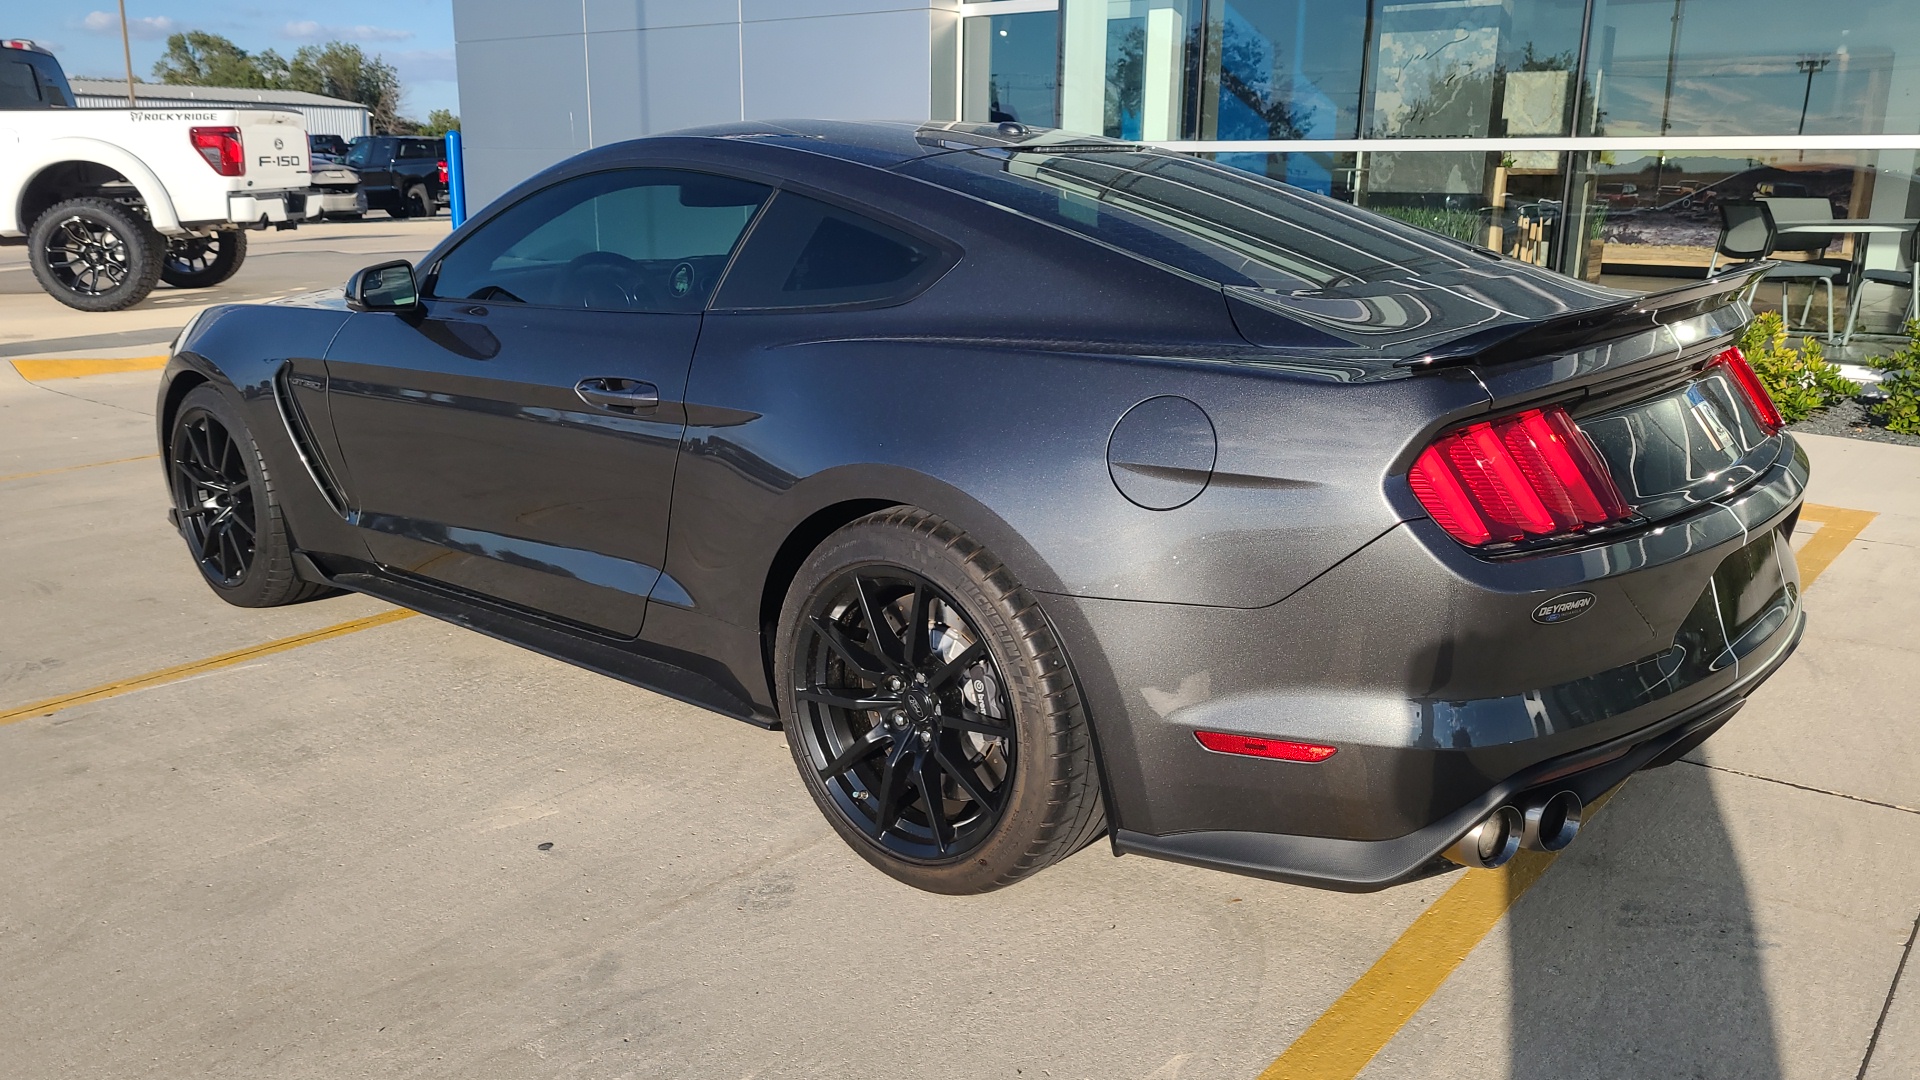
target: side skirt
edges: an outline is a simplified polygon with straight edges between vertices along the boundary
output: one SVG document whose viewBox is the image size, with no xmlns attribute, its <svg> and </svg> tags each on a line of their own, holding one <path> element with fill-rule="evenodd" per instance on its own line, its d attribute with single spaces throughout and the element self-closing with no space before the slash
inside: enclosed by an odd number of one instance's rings
<svg viewBox="0 0 1920 1080">
<path fill-rule="evenodd" d="M 331 569 L 324 569 L 306 552 L 294 552 L 295 567 L 302 578 L 362 593 L 561 661 L 696 706 L 770 730 L 779 729 L 778 719 L 760 713 L 743 694 L 705 675 L 646 651 L 646 642 L 626 642 L 616 645 L 520 612 L 383 573 L 370 565 L 327 557 Z"/>
</svg>

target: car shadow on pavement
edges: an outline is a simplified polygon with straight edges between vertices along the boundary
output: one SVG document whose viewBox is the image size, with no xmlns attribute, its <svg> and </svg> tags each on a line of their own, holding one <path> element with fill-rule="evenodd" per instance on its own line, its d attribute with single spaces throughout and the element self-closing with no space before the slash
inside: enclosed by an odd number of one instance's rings
<svg viewBox="0 0 1920 1080">
<path fill-rule="evenodd" d="M 1511 1077 L 1546 1080 L 1721 1077 L 1768 1080 L 1782 1075 L 1760 955 L 1770 946 L 1757 932 L 1745 878 L 1709 772 L 1691 764 L 1677 764 L 1638 775 L 1599 812 L 1545 876 L 1510 911 Z"/>
</svg>

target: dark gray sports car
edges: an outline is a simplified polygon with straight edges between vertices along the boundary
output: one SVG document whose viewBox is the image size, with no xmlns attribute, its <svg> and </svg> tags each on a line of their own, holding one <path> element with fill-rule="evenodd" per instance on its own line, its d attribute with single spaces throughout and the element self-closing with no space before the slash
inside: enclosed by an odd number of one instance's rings
<svg viewBox="0 0 1920 1080">
<path fill-rule="evenodd" d="M 362 270 L 341 293 L 206 310 L 179 338 L 160 391 L 159 428 L 178 528 L 212 588 L 231 603 L 267 607 L 355 589 L 767 728 L 783 727 L 804 784 L 845 841 L 883 871 L 922 889 L 969 894 L 1016 881 L 1106 835 L 1114 849 L 1335 889 L 1374 890 L 1455 864 L 1496 866 L 1523 845 L 1552 850 L 1573 839 L 1585 804 L 1636 770 L 1675 760 L 1725 723 L 1796 645 L 1803 623 L 1790 547 L 1809 465 L 1734 343 L 1753 267 L 1647 297 L 1596 288 L 1223 165 L 1122 143 L 1018 126 L 806 123 L 724 126 L 598 148 L 545 171 L 489 206 L 420 261 Z"/>
</svg>

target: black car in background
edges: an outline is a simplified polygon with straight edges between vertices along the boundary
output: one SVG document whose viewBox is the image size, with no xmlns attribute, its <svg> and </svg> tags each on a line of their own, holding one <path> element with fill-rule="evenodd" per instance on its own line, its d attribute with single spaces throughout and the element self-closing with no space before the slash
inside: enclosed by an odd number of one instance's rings
<svg viewBox="0 0 1920 1080">
<path fill-rule="evenodd" d="M 359 176 L 359 210 L 383 210 L 395 218 L 432 216 L 449 201 L 445 171 L 445 144 L 444 139 L 414 136 L 377 135 L 354 138 L 347 148 L 344 164 Z"/>
<path fill-rule="evenodd" d="M 310 154 L 316 157 L 323 156 L 336 160 L 342 159 L 348 151 L 348 141 L 341 136 L 329 134 L 313 134 L 308 135 Z"/>
<path fill-rule="evenodd" d="M 1637 770 L 1676 760 L 1725 723 L 1792 652 L 1804 625 L 1791 539 L 1810 466 L 1735 343 L 1751 314 L 1742 296 L 1765 263 L 1644 297 L 1586 284 L 1218 163 L 1116 141 L 1001 125 L 737 124 L 604 146 L 554 166 L 496 200 L 420 260 L 367 267 L 339 293 L 208 308 L 178 338 L 156 409 L 176 522 L 206 582 L 231 604 L 264 607 L 358 590 L 761 726 L 783 728 L 806 790 L 849 845 L 888 874 L 927 890 L 968 894 L 1015 882 L 1107 834 L 1114 849 L 1336 889 L 1379 889 L 1454 862 L 1483 867 L 1571 842 L 1587 804 Z"/>
</svg>

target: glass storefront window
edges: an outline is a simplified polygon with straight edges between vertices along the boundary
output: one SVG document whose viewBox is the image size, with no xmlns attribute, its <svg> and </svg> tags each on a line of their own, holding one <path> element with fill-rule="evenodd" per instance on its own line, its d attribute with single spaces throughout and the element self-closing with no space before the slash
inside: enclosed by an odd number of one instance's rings
<svg viewBox="0 0 1920 1080">
<path fill-rule="evenodd" d="M 1014 14 L 971 17 L 963 21 L 962 120 L 977 122 L 1015 121 L 1037 127 L 1058 127 L 1058 71 L 1060 56 L 1059 15 L 1055 12 L 1026 12 Z"/>
<path fill-rule="evenodd" d="M 1388 0 L 1377 5 L 1371 60 L 1369 112 L 1364 137 L 1437 137 L 1565 134 L 1585 5 L 1584 0 Z"/>
<path fill-rule="evenodd" d="M 1920 133 L 1920 5 L 1911 0 L 1854 0 L 1811 4 L 1798 0 L 1596 0 L 1588 62 L 1587 97 L 1581 111 L 1580 134 L 1615 136 L 1759 135 Z"/>
</svg>

